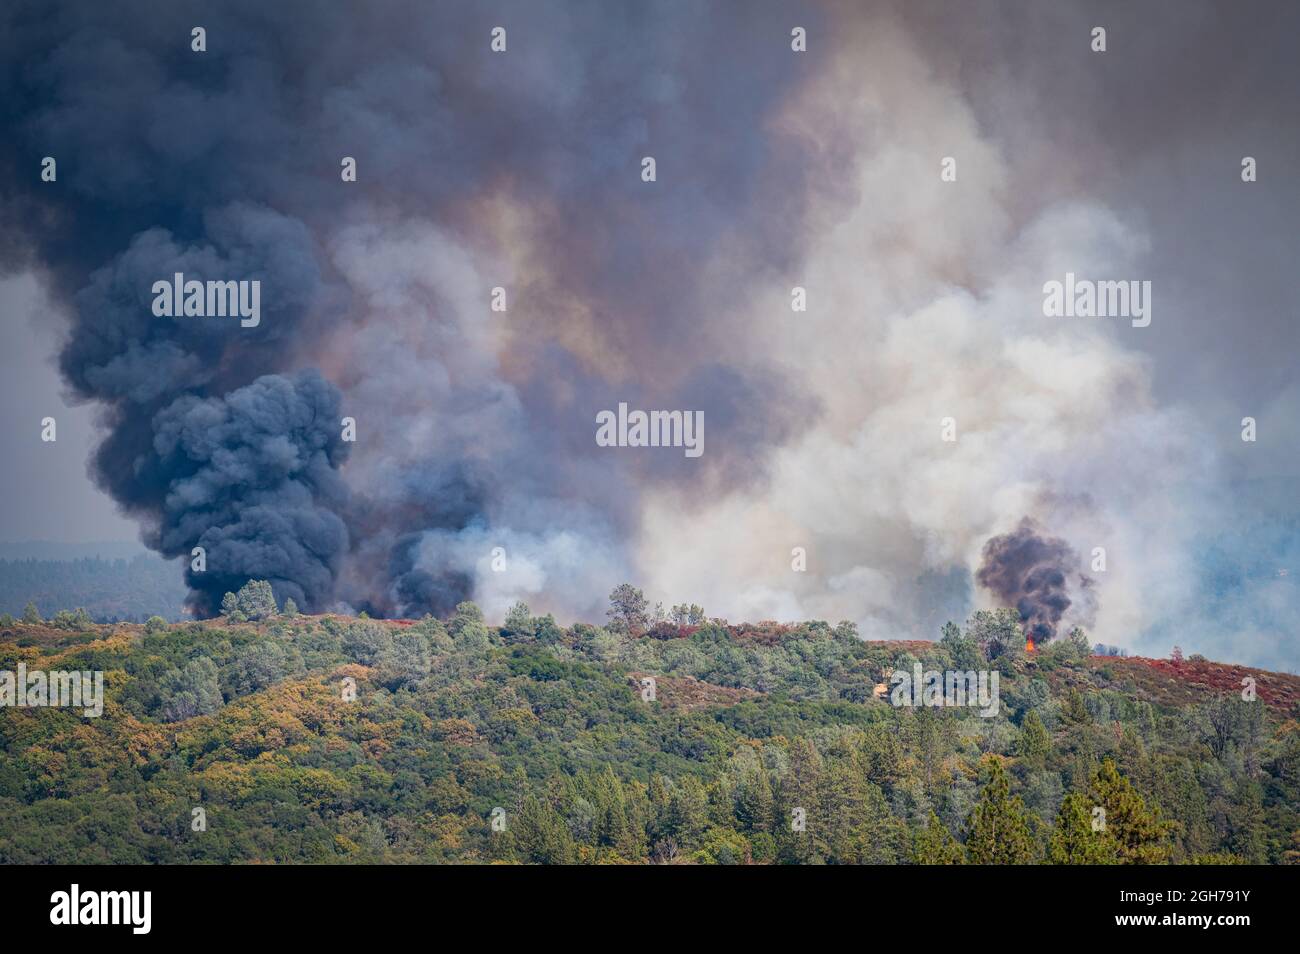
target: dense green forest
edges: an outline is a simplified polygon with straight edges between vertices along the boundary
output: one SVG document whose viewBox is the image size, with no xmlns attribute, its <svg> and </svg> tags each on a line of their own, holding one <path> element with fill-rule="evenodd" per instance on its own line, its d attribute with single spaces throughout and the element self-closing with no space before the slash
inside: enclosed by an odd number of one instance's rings
<svg viewBox="0 0 1300 954">
<path fill-rule="evenodd" d="M 949 624 L 936 642 L 864 642 L 849 623 L 729 625 L 692 606 L 646 617 L 630 587 L 617 590 L 607 625 L 564 628 L 517 605 L 502 626 L 490 626 L 470 602 L 446 620 L 384 621 L 280 612 L 266 588 L 249 586 L 211 621 L 54 627 L 31 618 L 0 626 L 0 669 L 103 670 L 107 700 L 100 719 L 65 709 L 16 708 L 0 712 L 0 860 L 9 863 L 270 862 L 815 863 L 1298 863 L 1300 857 L 1300 678 L 1199 661 L 1094 656 L 1078 631 L 1027 653 L 1013 612 L 978 613 L 963 628 Z M 1001 700 L 996 716 L 965 707 L 907 707 L 891 702 L 890 676 L 920 663 L 925 670 L 996 670 Z"/>
</svg>

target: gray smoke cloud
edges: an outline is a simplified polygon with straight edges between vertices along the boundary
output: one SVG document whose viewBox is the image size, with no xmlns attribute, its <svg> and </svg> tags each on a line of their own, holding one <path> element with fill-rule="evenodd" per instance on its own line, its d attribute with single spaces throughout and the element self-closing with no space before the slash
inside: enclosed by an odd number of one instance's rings
<svg viewBox="0 0 1300 954">
<path fill-rule="evenodd" d="M 982 554 L 982 562 L 976 574 L 977 582 L 992 592 L 1002 604 L 1016 609 L 1019 613 L 1027 635 L 1039 642 L 1056 636 L 1058 625 L 1073 603 L 1068 593 L 1072 585 L 1091 586 L 1091 579 L 1079 572 L 1079 557 L 1065 540 L 1043 535 L 1032 520 L 1025 519 L 1014 531 L 996 536 L 986 542 Z"/>
<path fill-rule="evenodd" d="M 868 637 L 927 636 L 997 595 L 977 583 L 986 543 L 1030 519 L 1079 554 L 1106 546 L 1110 566 L 1091 588 L 1066 582 L 1060 625 L 1094 619 L 1097 638 L 1165 653 L 1172 643 L 1253 664 L 1295 664 L 1297 392 L 1292 371 L 1297 142 L 1293 5 L 1258 13 L 1200 0 L 1105 6 L 1065 2 L 591 3 L 167 4 L 8 4 L 0 14 L 0 269 L 39 274 L 67 337 L 59 363 L 71 397 L 97 407 L 104 431 L 90 471 L 153 545 L 179 555 L 207 536 L 213 585 L 191 578 L 199 607 L 244 576 L 270 575 L 307 610 L 345 604 L 385 615 L 443 612 L 471 594 L 498 617 L 515 598 L 565 618 L 600 619 L 611 586 L 632 579 L 655 601 L 691 600 L 730 618 L 851 618 Z M 595 447 L 594 416 L 625 401 L 632 407 L 703 410 L 709 446 L 702 459 Z M 195 279 L 261 280 L 264 316 L 258 328 L 150 315 L 148 287 L 178 270 Z M 1154 282 L 1153 324 L 1045 319 L 1041 287 L 1064 274 Z M 159 440 L 199 408 L 227 424 L 221 442 Z M 287 413 L 246 419 L 230 402 L 281 395 Z M 357 420 L 357 444 L 339 448 L 329 432 L 345 414 Z M 1094 55 L 1088 35 L 1103 14 L 1111 46 Z M 59 182 L 39 182 L 39 157 L 58 157 Z M 1239 181 L 1241 156 L 1259 157 L 1259 182 Z M 1260 441 L 1243 444 L 1236 422 L 1258 417 Z M 208 53 L 189 51 L 190 28 L 207 27 Z M 807 28 L 808 53 L 789 51 L 791 26 Z M 509 29 L 508 53 L 487 48 L 495 25 Z M 341 157 L 357 158 L 358 182 L 339 181 Z M 658 182 L 639 181 L 644 155 L 658 158 Z M 1059 596 L 1053 577 L 1030 588 L 1045 603 Z M 284 475 L 264 486 L 238 460 Z M 794 285 L 808 289 L 808 311 L 789 310 Z M 941 158 L 956 159 L 957 182 L 939 179 Z M 488 309 L 494 287 L 507 290 L 508 311 Z M 292 423 L 296 406 L 322 412 L 311 424 Z M 939 440 L 942 419 L 956 421 L 956 441 Z"/>
<path fill-rule="evenodd" d="M 69 320 L 59 364 L 72 399 L 98 406 L 105 434 L 91 461 L 91 475 L 141 527 L 145 542 L 171 557 L 207 547 L 207 571 L 187 573 L 197 611 L 212 612 L 223 591 L 260 576 L 309 611 L 343 603 L 381 615 L 443 613 L 477 592 L 495 613 L 520 595 L 563 613 L 596 613 L 611 578 L 633 575 L 641 488 L 654 485 L 747 486 L 762 478 L 767 447 L 786 438 L 806 405 L 768 362 L 718 362 L 705 273 L 695 266 L 722 240 L 743 243 L 747 270 L 777 269 L 792 259 L 799 232 L 790 186 L 801 181 L 803 158 L 763 137 L 763 116 L 800 79 L 767 53 L 788 31 L 780 4 L 756 5 L 742 18 L 680 2 L 645 11 L 633 5 L 505 3 L 489 11 L 415 1 L 386 6 L 237 3 L 222 6 L 128 2 L 110 10 L 79 4 L 9 4 L 0 16 L 4 87 L 0 267 L 36 270 Z M 618 403 L 704 411 L 714 446 L 701 464 L 601 454 L 593 440 L 595 413 Z M 151 314 L 150 286 L 178 271 L 188 279 L 262 282 L 261 325 Z M 715 51 L 724 47 L 755 65 L 744 73 L 715 70 Z M 58 182 L 41 183 L 31 164 L 45 154 L 58 159 Z M 660 154 L 660 185 L 640 182 L 640 157 Z M 490 53 L 490 30 L 500 22 L 509 30 L 509 53 Z M 356 446 L 339 443 L 341 416 L 357 419 Z M 485 565 L 499 546 L 511 569 L 498 579 Z M 488 310 L 493 287 L 508 288 L 509 312 Z M 357 159 L 359 182 L 340 182 L 341 157 Z M 206 27 L 207 52 L 189 49 L 193 25 Z"/>
</svg>

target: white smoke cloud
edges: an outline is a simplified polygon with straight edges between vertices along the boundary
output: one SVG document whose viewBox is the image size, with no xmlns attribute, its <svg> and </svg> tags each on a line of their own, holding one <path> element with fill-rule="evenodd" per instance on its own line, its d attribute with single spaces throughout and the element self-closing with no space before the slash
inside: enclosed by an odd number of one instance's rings
<svg viewBox="0 0 1300 954">
<path fill-rule="evenodd" d="M 957 90 L 936 81 L 903 32 L 879 22 L 842 42 L 836 63 L 786 108 L 776 125 L 826 156 L 799 272 L 772 278 L 746 296 L 742 313 L 725 316 L 735 348 L 748 360 L 782 354 L 797 380 L 816 395 L 822 407 L 799 439 L 774 452 L 769 481 L 760 487 L 702 503 L 685 492 L 663 491 L 647 498 L 639 561 L 650 591 L 697 599 L 718 616 L 853 619 L 867 637 L 937 636 L 937 631 L 917 631 L 927 601 L 954 599 L 937 582 L 954 569 L 975 570 L 983 542 L 1032 515 L 1086 558 L 1097 545 L 1108 549 L 1108 569 L 1099 575 L 1098 637 L 1121 643 L 1180 598 L 1177 581 L 1186 579 L 1187 495 L 1213 479 L 1213 465 L 1185 414 L 1154 404 L 1148 363 L 1121 341 L 1127 330 L 1102 319 L 1050 319 L 1042 314 L 1042 283 L 1067 272 L 1117 279 L 1140 278 L 1146 238 L 1117 212 L 1082 201 L 1027 211 L 1017 193 L 1014 162 L 978 128 Z M 790 287 L 808 287 L 808 313 L 789 311 Z M 798 545 L 808 548 L 808 572 L 793 572 L 789 552 Z M 957 182 L 940 182 L 940 158 L 957 158 Z M 940 441 L 940 420 L 955 418 L 958 441 Z M 718 273 L 743 273 L 743 266 L 728 262 Z"/>
</svg>

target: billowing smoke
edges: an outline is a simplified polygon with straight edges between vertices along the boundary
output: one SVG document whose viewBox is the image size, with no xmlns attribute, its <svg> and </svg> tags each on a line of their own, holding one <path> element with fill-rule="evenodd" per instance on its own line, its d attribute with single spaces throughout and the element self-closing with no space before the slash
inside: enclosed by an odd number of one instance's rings
<svg viewBox="0 0 1300 954">
<path fill-rule="evenodd" d="M 59 365 L 73 400 L 95 403 L 105 429 L 90 470 L 158 551 L 178 559 L 203 546 L 207 568 L 185 571 L 198 612 L 213 612 L 223 591 L 260 576 L 308 611 L 345 604 L 380 615 L 442 613 L 477 593 L 498 614 L 516 597 L 564 614 L 596 615 L 613 582 L 632 576 L 643 488 L 689 484 L 705 493 L 761 481 L 768 447 L 787 438 L 806 404 L 769 362 L 724 362 L 716 344 L 735 336 L 712 316 L 717 287 L 700 267 L 716 244 L 739 242 L 746 273 L 784 268 L 795 256 L 803 155 L 767 141 L 763 119 L 800 78 L 770 51 L 788 44 L 788 16 L 779 4 L 712 13 L 687 4 L 661 6 L 497 4 L 490 10 L 412 0 L 375 12 L 360 5 L 256 2 L 154 4 L 140 0 L 116 5 L 10 3 L 0 15 L 0 118 L 7 133 L 0 149 L 0 268 L 36 270 L 68 323 Z M 595 415 L 620 403 L 704 412 L 711 444 L 703 461 L 614 453 L 594 445 Z M 261 282 L 261 321 L 154 314 L 151 287 L 179 272 L 189 281 Z M 719 49 L 754 64 L 744 71 L 715 70 Z M 644 155 L 659 156 L 658 182 L 640 180 Z M 507 53 L 488 47 L 496 25 L 508 29 Z M 41 156 L 57 160 L 57 179 L 41 181 Z M 206 52 L 190 49 L 193 26 L 206 28 Z M 357 181 L 342 180 L 343 156 L 356 159 Z M 355 444 L 341 438 L 343 417 L 355 419 Z M 504 310 L 492 310 L 496 287 L 505 289 Z"/>
<path fill-rule="evenodd" d="M 1014 607 L 1019 613 L 1027 635 L 1039 642 L 1056 636 L 1058 623 L 1073 604 L 1068 592 L 1075 580 L 1086 577 L 1079 573 L 1079 558 L 1065 540 L 1042 535 L 1032 520 L 1025 518 L 1013 532 L 993 537 L 984 546 L 981 565 L 976 574 L 976 581 L 991 592 L 1003 605 Z"/>
<path fill-rule="evenodd" d="M 185 560 L 196 545 L 208 549 L 207 575 L 188 574 L 200 611 L 243 579 L 263 576 L 309 611 L 343 604 L 379 615 L 442 613 L 469 596 L 498 618 L 516 598 L 565 618 L 601 619 L 609 589 L 628 579 L 666 603 L 688 600 L 728 618 L 853 619 L 866 637 L 933 636 L 988 598 L 1017 606 L 1035 628 L 1089 621 L 1095 594 L 1052 548 L 1110 555 L 1095 587 L 1097 636 L 1110 642 L 1199 619 L 1206 640 L 1222 626 L 1199 613 L 1198 539 L 1242 534 L 1224 464 L 1277 479 L 1252 509 L 1250 526 L 1270 526 L 1295 477 L 1295 390 L 1266 390 L 1288 372 L 1290 276 L 1275 254 L 1292 237 L 1294 124 L 1284 123 L 1295 62 L 1277 22 L 1203 3 L 1187 18 L 1141 7 L 1115 16 L 1110 53 L 1091 53 L 1089 4 L 893 2 L 625 3 L 287 2 L 59 4 L 18 0 L 0 10 L 0 269 L 37 272 L 67 332 L 59 364 L 71 397 L 100 409 L 104 434 L 90 471 L 158 550 Z M 1282 657 L 1296 603 L 1293 537 L 1281 536 L 1220 618 L 1260 647 L 1255 659 Z M 1044 316 L 1042 283 L 1065 275 L 1154 281 L 1153 324 Z M 705 455 L 595 445 L 596 414 L 619 406 L 704 412 Z M 261 281 L 261 322 L 152 315 L 150 286 L 178 272 L 195 280 Z M 999 555 L 1028 571 L 977 582 L 987 541 L 1028 516 L 1053 536 Z M 1250 141 L 1275 172 L 1246 187 L 1219 146 Z M 1203 367 L 1226 354 L 1241 362 L 1231 394 Z M 1212 583 L 1260 538 L 1224 546 Z M 1262 440 L 1244 445 L 1234 426 L 1247 413 L 1260 418 Z M 58 159 L 57 182 L 40 181 L 43 156 Z M 1222 313 L 1248 315 L 1252 334 L 1240 335 Z M 207 52 L 190 51 L 193 26 L 207 28 Z M 493 27 L 507 28 L 507 52 L 490 51 Z M 794 25 L 807 29 L 807 53 L 789 47 Z M 643 157 L 656 158 L 657 181 L 641 181 Z M 340 179 L 343 157 L 356 159 L 357 181 Z M 355 443 L 340 438 L 343 417 L 355 419 Z"/>
<path fill-rule="evenodd" d="M 156 414 L 154 421 L 154 454 L 143 458 L 166 485 L 158 531 L 148 541 L 167 556 L 189 555 L 192 545 L 202 547 L 208 568 L 186 571 L 198 611 L 216 613 L 223 594 L 252 578 L 268 579 L 279 596 L 311 608 L 326 605 L 333 593 L 334 581 L 348 545 L 348 533 L 338 513 L 347 496 L 337 470 L 350 446 L 339 438 L 339 394 L 316 371 L 305 371 L 291 378 L 268 374 L 220 399 L 181 395 Z"/>
</svg>

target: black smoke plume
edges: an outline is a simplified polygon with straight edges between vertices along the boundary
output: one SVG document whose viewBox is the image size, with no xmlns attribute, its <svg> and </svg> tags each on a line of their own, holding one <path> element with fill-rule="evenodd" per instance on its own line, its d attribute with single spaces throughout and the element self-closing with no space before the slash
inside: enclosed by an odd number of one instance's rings
<svg viewBox="0 0 1300 954">
<path fill-rule="evenodd" d="M 313 369 L 289 378 L 270 374 L 221 398 L 180 397 L 154 417 L 155 455 L 147 458 L 153 479 L 165 484 L 161 524 L 148 541 L 166 556 L 187 556 L 195 545 L 203 547 L 208 567 L 204 572 L 187 571 L 186 580 L 195 594 L 194 607 L 201 612 L 216 613 L 223 595 L 253 577 L 270 581 L 277 596 L 314 609 L 328 604 L 333 591 L 333 582 L 348 544 L 348 531 L 337 513 L 347 496 L 337 470 L 350 445 L 341 440 L 338 392 Z"/>
<path fill-rule="evenodd" d="M 1073 602 L 1067 592 L 1071 576 L 1079 566 L 1077 554 L 1064 540 L 1042 535 L 1032 520 L 1025 517 L 1015 531 L 991 538 L 983 547 L 982 562 L 977 574 L 977 582 L 990 591 L 1005 605 L 1014 607 L 1019 613 L 1027 635 L 1038 642 L 1050 639 L 1056 634 L 1057 626 Z M 1086 588 L 1091 580 L 1080 573 L 1080 584 Z"/>
<path fill-rule="evenodd" d="M 389 4 L 280 2 L 86 4 L 16 0 L 0 12 L 0 271 L 36 271 L 68 327 L 59 362 L 71 399 L 96 405 L 103 428 L 89 471 L 159 552 L 181 559 L 203 545 L 208 567 L 186 573 L 196 611 L 213 613 L 223 592 L 258 577 L 311 612 L 343 602 L 378 615 L 443 613 L 483 584 L 485 555 L 500 544 L 529 587 L 572 615 L 591 613 L 627 571 L 641 488 L 656 482 L 715 488 L 751 479 L 802 412 L 779 371 L 755 365 L 717 373 L 718 311 L 702 286 L 700 261 L 725 241 L 739 274 L 788 271 L 796 257 L 804 153 L 769 137 L 763 119 L 801 74 L 774 53 L 790 30 L 783 4 L 747 4 L 744 18 L 682 2 L 648 12 L 637 4 L 557 5 L 508 0 L 488 10 L 460 3 L 399 0 Z M 646 407 L 703 409 L 709 422 L 709 456 L 702 461 L 603 454 L 593 441 L 595 414 L 625 399 Z M 188 281 L 261 281 L 261 324 L 243 329 L 236 319 L 153 316 L 150 287 L 180 271 Z M 639 176 L 641 156 L 659 151 L 664 182 L 651 189 Z M 489 292 L 510 285 L 510 314 L 488 312 Z M 489 50 L 491 28 L 509 26 L 509 53 Z M 748 68 L 718 71 L 716 50 L 731 50 Z M 356 418 L 356 445 L 340 443 L 341 416 Z M 57 159 L 57 181 L 41 181 L 41 156 Z M 206 26 L 207 51 L 191 50 L 191 28 Z M 358 181 L 341 181 L 343 156 L 356 158 Z"/>
</svg>

